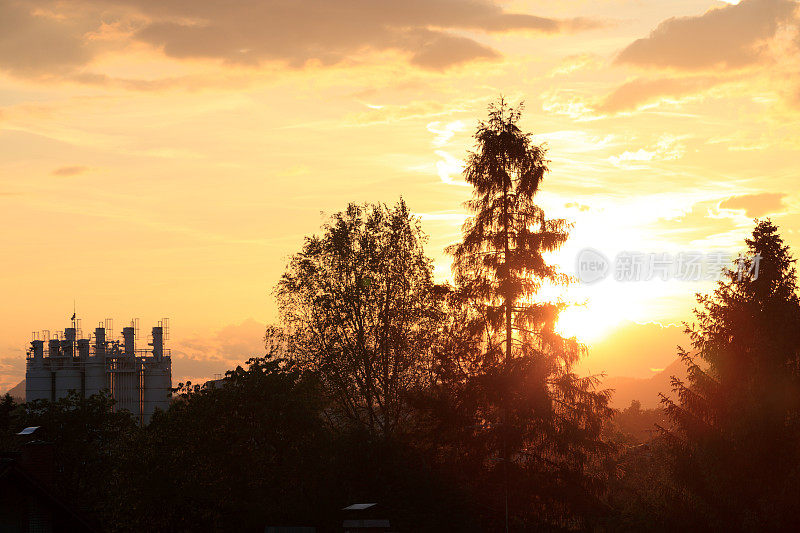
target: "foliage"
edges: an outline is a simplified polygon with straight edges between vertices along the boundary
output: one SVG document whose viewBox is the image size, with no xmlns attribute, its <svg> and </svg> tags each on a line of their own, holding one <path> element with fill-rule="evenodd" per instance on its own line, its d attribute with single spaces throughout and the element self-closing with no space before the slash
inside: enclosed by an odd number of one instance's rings
<svg viewBox="0 0 800 533">
<path fill-rule="evenodd" d="M 574 530 L 636 531 L 800 529 L 794 507 L 800 496 L 800 306 L 794 262 L 772 222 L 758 222 L 748 243 L 745 270 L 760 260 L 757 279 L 731 271 L 713 294 L 699 297 L 695 324 L 687 327 L 694 349 L 680 353 L 688 368 L 688 380 L 672 379 L 676 399 L 663 398 L 664 409 L 643 410 L 638 402 L 617 413 L 608 406 L 609 392 L 598 390 L 597 379 L 576 376 L 572 367 L 585 350 L 575 339 L 561 338 L 555 327 L 563 303 L 541 300 L 541 287 L 570 281 L 544 258 L 566 242 L 569 226 L 565 220 L 549 220 L 533 200 L 547 172 L 546 150 L 520 129 L 521 111 L 499 101 L 476 132 L 476 150 L 469 155 L 464 175 L 474 190 L 462 241 L 454 246 L 454 284 L 435 284 L 420 224 L 404 203 L 352 205 L 334 216 L 292 256 L 276 290 L 283 323 L 266 331 L 266 353 L 204 385 L 180 384 L 167 412 L 158 411 L 144 428 L 126 412 L 115 412 L 108 394 L 16 405 L 10 397 L 0 398 L 0 448 L 17 452 L 23 440 L 14 433 L 27 426 L 43 426 L 37 436 L 54 444 L 56 488 L 65 500 L 96 517 L 107 531 L 263 531 L 265 526 L 310 525 L 326 531 L 341 526 L 341 508 L 354 502 L 379 501 L 398 531 L 500 531 L 507 522 L 511 531 Z"/>
<path fill-rule="evenodd" d="M 748 248 L 744 265 L 745 276 L 731 269 L 712 295 L 698 295 L 697 322 L 686 328 L 692 340 L 693 352 L 680 351 L 688 370 L 687 382 L 672 378 L 677 401 L 663 396 L 664 404 L 677 429 L 666 434 L 672 447 L 676 474 L 698 510 L 697 514 L 721 529 L 749 530 L 766 527 L 773 530 L 796 529 L 800 524 L 793 510 L 800 495 L 797 479 L 800 469 L 797 443 L 800 439 L 800 307 L 794 261 L 772 221 L 758 221 L 751 238 L 746 240 Z M 758 276 L 745 273 L 755 268 L 758 262 Z"/>
<path fill-rule="evenodd" d="M 449 248 L 455 259 L 453 268 L 458 289 L 471 324 L 463 328 L 471 354 L 470 372 L 446 375 L 451 381 L 443 384 L 467 413 L 450 419 L 472 422 L 483 462 L 496 457 L 490 481 L 500 494 L 506 493 L 517 519 L 529 526 L 539 520 L 560 526 L 597 511 L 608 470 L 609 446 L 600 438 L 604 420 L 611 416 L 607 392 L 595 390 L 597 380 L 577 377 L 570 369 L 584 351 L 574 339 L 565 339 L 556 333 L 555 325 L 562 303 L 536 301 L 535 296 L 544 283 L 567 283 L 567 277 L 545 261 L 545 254 L 558 249 L 567 239 L 569 226 L 564 219 L 549 220 L 533 200 L 548 169 L 544 146 L 532 145 L 531 135 L 520 131 L 521 109 L 511 109 L 502 99 L 490 107 L 488 120 L 481 123 L 475 135 L 477 150 L 469 155 L 464 175 L 473 187 L 473 199 L 466 204 L 474 214 L 464 225 L 462 242 Z"/>
<path fill-rule="evenodd" d="M 616 413 L 606 426 L 605 431 L 606 438 L 620 444 L 631 445 L 643 444 L 659 436 L 659 427 L 669 427 L 669 419 L 664 408 L 642 409 L 640 401 L 634 400 L 630 406 Z"/>
<path fill-rule="evenodd" d="M 152 528 L 162 531 L 224 530 L 237 531 L 261 529 L 270 521 L 314 520 L 322 498 L 312 472 L 325 470 L 322 455 L 329 440 L 319 419 L 320 406 L 317 377 L 283 360 L 264 357 L 249 360 L 247 370 L 240 367 L 228 372 L 219 386 L 184 386 L 178 399 L 167 412 L 157 412 L 150 424 L 121 448 L 116 475 L 116 499 L 131 502 L 114 510 L 108 522 L 126 525 L 122 530 Z M 156 516 L 151 509 L 161 509 Z"/>
<path fill-rule="evenodd" d="M 366 430 L 370 435 L 388 437 L 397 432 L 408 415 L 405 393 L 428 380 L 427 355 L 433 342 L 438 315 L 430 262 L 423 252 L 424 238 L 417 219 L 413 218 L 403 200 L 390 208 L 381 204 L 359 206 L 351 203 L 344 212 L 335 214 L 323 229 L 323 234 L 307 237 L 302 251 L 292 258 L 276 290 L 284 324 L 289 332 L 286 356 L 305 368 L 318 372 L 322 383 L 336 410 L 329 419 L 335 426 L 344 422 L 359 430 Z"/>
</svg>

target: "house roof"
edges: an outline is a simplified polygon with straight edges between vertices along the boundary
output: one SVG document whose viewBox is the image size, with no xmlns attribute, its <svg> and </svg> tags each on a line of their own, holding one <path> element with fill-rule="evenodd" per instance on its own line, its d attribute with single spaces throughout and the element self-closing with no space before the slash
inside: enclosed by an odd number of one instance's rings
<svg viewBox="0 0 800 533">
<path fill-rule="evenodd" d="M 342 510 L 346 511 L 355 510 L 364 510 L 368 509 L 377 505 L 377 503 L 356 503 L 342 509 Z"/>
</svg>

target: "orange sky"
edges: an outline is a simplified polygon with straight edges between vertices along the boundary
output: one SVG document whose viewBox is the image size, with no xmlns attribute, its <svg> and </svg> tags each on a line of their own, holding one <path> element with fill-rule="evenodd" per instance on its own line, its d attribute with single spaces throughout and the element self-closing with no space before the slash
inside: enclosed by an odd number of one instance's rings
<svg viewBox="0 0 800 533">
<path fill-rule="evenodd" d="M 0 391 L 24 376 L 24 350 L 32 330 L 65 328 L 75 299 L 86 330 L 108 315 L 120 327 L 133 316 L 147 329 L 163 316 L 171 317 L 175 380 L 208 378 L 259 352 L 263 325 L 276 317 L 271 291 L 290 253 L 330 214 L 352 201 L 394 201 L 402 194 L 431 236 L 428 250 L 442 279 L 450 272 L 443 248 L 458 237 L 469 189 L 460 182 L 460 164 L 488 102 L 499 94 L 526 103 L 524 126 L 550 147 L 551 169 L 539 199 L 552 215 L 575 220 L 573 239 L 556 259 L 570 272 L 577 252 L 588 245 L 612 255 L 619 251 L 739 250 L 755 216 L 772 215 L 790 244 L 799 245 L 800 201 L 797 194 L 800 94 L 797 2 L 786 0 L 701 1 L 581 0 L 563 2 L 464 0 L 242 0 L 227 2 L 204 0 L 6 0 L 0 4 L 0 209 L 2 258 L 0 336 Z M 634 323 L 677 323 L 688 317 L 695 291 L 709 290 L 710 283 L 668 282 L 608 283 L 570 290 L 569 298 L 589 302 L 565 318 L 563 328 L 596 345 L 581 369 L 642 376 L 667 365 L 673 356 L 676 333 Z"/>
</svg>

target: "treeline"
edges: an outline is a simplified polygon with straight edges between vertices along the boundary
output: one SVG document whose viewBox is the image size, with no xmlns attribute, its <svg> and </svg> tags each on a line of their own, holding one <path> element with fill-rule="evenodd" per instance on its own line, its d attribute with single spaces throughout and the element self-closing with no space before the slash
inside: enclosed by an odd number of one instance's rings
<svg viewBox="0 0 800 533">
<path fill-rule="evenodd" d="M 94 516 L 108 531 L 263 531 L 265 526 L 308 525 L 332 531 L 341 524 L 340 508 L 356 502 L 379 501 L 397 531 L 514 531 L 793 530 L 797 525 L 800 410 L 800 310 L 793 262 L 773 223 L 759 222 L 747 244 L 747 266 L 759 262 L 759 276 L 740 276 L 732 270 L 713 294 L 699 297 L 695 324 L 687 326 L 693 346 L 681 354 L 688 367 L 688 382 L 675 380 L 661 411 L 643 411 L 637 405 L 616 414 L 597 378 L 577 376 L 571 369 L 586 348 L 557 334 L 555 325 L 562 306 L 536 297 L 543 285 L 570 282 L 543 257 L 567 241 L 569 223 L 548 218 L 533 200 L 548 171 L 545 150 L 519 129 L 520 112 L 500 101 L 477 130 L 475 151 L 469 154 L 464 175 L 474 192 L 461 241 L 452 247 L 454 283 L 435 284 L 420 225 L 404 203 L 353 205 L 337 214 L 292 257 L 275 291 L 282 322 L 266 331 L 266 352 L 212 385 L 181 385 L 170 408 L 140 429 L 126 413 L 113 413 L 108 397 L 71 398 L 16 406 L 8 400 L 0 404 L 0 442 L 7 450 L 21 445 L 14 431 L 38 424 L 55 447 L 59 493 Z"/>
</svg>

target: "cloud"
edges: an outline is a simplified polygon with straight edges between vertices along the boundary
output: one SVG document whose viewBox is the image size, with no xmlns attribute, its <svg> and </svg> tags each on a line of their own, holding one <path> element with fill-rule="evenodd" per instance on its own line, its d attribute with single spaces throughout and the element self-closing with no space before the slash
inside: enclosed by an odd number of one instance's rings
<svg viewBox="0 0 800 533">
<path fill-rule="evenodd" d="M 252 319 L 248 319 L 240 323 L 226 326 L 205 336 L 200 336 L 175 340 L 171 346 L 173 365 L 173 382 L 185 381 L 188 377 L 193 376 L 195 382 L 198 376 L 212 380 L 215 374 L 221 374 L 245 363 L 249 358 L 262 356 L 266 353 L 264 339 L 266 328 L 264 324 Z"/>
<path fill-rule="evenodd" d="M 717 68 L 734 69 L 760 62 L 764 58 L 766 49 L 764 42 L 773 37 L 782 25 L 791 21 L 799 4 L 792 0 L 744 0 L 738 4 L 711 10 L 700 16 L 671 18 L 658 25 L 648 37 L 636 40 L 624 49 L 616 58 L 616 62 L 644 67 L 669 68 L 688 71 Z"/>
<path fill-rule="evenodd" d="M 595 111 L 603 113 L 614 113 L 633 110 L 649 104 L 655 103 L 665 98 L 675 99 L 698 93 L 719 84 L 724 83 L 728 79 L 712 76 L 695 76 L 682 78 L 658 78 L 654 79 L 638 78 L 624 84 L 614 90 L 595 106 Z"/>
<path fill-rule="evenodd" d="M 25 376 L 25 366 L 26 362 L 24 350 L 16 346 L 4 345 L 0 351 L 4 354 L 8 354 L 9 356 L 0 357 L 0 391 L 6 391 L 14 386 L 22 380 Z"/>
<path fill-rule="evenodd" d="M 590 68 L 598 68 L 603 62 L 600 55 L 588 53 L 574 54 L 563 58 L 560 65 L 553 69 L 548 73 L 548 77 L 552 77 L 568 75 L 572 73 Z"/>
<path fill-rule="evenodd" d="M 415 65 L 432 70 L 444 70 L 451 66 L 479 59 L 494 59 L 499 58 L 500 54 L 494 50 L 471 39 L 467 38 L 429 30 L 420 30 L 416 33 L 420 42 L 414 47 L 418 50 L 413 53 L 410 62 Z"/>
<path fill-rule="evenodd" d="M 570 209 L 576 209 L 581 212 L 588 212 L 591 208 L 590 206 L 576 202 L 569 202 L 565 204 L 564 203 L 564 207 Z"/>
<path fill-rule="evenodd" d="M 58 75 L 88 62 L 92 56 L 90 48 L 83 38 L 83 33 L 87 29 L 73 19 L 63 19 L 51 13 L 34 8 L 46 6 L 46 2 L 27 2 L 11 0 L 3 0 L 0 4 L 0 67 L 14 74 L 25 76 L 37 76 L 45 73 Z"/>
<path fill-rule="evenodd" d="M 608 157 L 608 161 L 615 166 L 623 168 L 646 168 L 642 165 L 655 160 L 660 161 L 673 160 L 681 158 L 684 154 L 686 150 L 685 146 L 679 142 L 680 138 L 669 135 L 663 135 L 656 144 L 647 148 L 641 148 L 635 151 L 626 151 L 618 155 Z"/>
<path fill-rule="evenodd" d="M 743 210 L 746 216 L 752 218 L 756 218 L 779 211 L 784 209 L 783 201 L 787 194 L 781 193 L 760 193 L 756 194 L 752 194 L 732 196 L 720 202 L 719 209 Z"/>
<path fill-rule="evenodd" d="M 773 92 L 784 92 L 781 97 L 790 101 L 796 93 L 795 83 L 787 90 L 787 79 L 796 79 L 796 66 L 800 42 L 797 37 L 800 14 L 797 0 L 745 0 L 715 9 L 698 16 L 671 18 L 658 25 L 648 37 L 636 40 L 623 49 L 615 59 L 615 64 L 670 72 L 669 76 L 663 75 L 633 79 L 616 88 L 592 107 L 596 113 L 615 113 L 629 111 L 657 104 L 665 100 L 682 100 L 724 85 L 743 82 L 743 91 L 766 87 Z"/>
<path fill-rule="evenodd" d="M 371 105 L 367 111 L 355 114 L 345 119 L 345 124 L 352 126 L 365 126 L 377 124 L 387 124 L 402 120 L 435 117 L 452 114 L 462 109 L 458 103 L 445 104 L 441 102 L 427 100 L 425 101 L 414 101 L 408 104 L 388 105 Z"/>
<path fill-rule="evenodd" d="M 375 0 L 241 0 L 226 2 L 211 0 L 78 0 L 69 3 L 50 0 L 6 0 L 0 4 L 0 68 L 22 76 L 54 75 L 96 84 L 109 82 L 107 75 L 84 71 L 98 55 L 113 45 L 120 49 L 137 41 L 149 44 L 173 59 L 195 58 L 219 60 L 227 64 L 258 66 L 266 62 L 277 62 L 299 68 L 310 65 L 354 64 L 373 52 L 399 52 L 413 65 L 424 69 L 441 70 L 474 60 L 496 59 L 500 53 L 463 32 L 497 33 L 519 31 L 546 34 L 584 30 L 599 26 L 599 22 L 583 18 L 555 19 L 508 11 L 491 0 Z M 135 80 L 123 80 L 135 89 Z"/>
<path fill-rule="evenodd" d="M 74 166 L 62 166 L 57 168 L 52 171 L 52 174 L 56 176 L 72 176 L 84 173 L 90 170 L 90 167 L 76 165 Z"/>
<path fill-rule="evenodd" d="M 591 28 L 598 23 L 583 19 L 560 20 L 519 13 L 511 13 L 489 0 L 409 0 L 402 2 L 387 0 L 297 0 L 290 2 L 275 0 L 251 0 L 223 3 L 206 0 L 161 2 L 146 0 L 128 0 L 152 21 L 136 33 L 137 39 L 163 48 L 165 54 L 176 58 L 196 57 L 215 58 L 231 63 L 255 64 L 270 60 L 279 60 L 298 67 L 314 61 L 324 65 L 340 63 L 364 51 L 399 51 L 408 55 L 412 64 L 431 69 L 442 69 L 476 59 L 495 58 L 499 53 L 473 39 L 453 34 L 447 30 L 475 30 L 485 32 L 527 31 L 553 33 Z"/>
<path fill-rule="evenodd" d="M 436 134 L 436 137 L 432 143 L 434 147 L 440 147 L 444 146 L 450 142 L 457 132 L 464 131 L 466 127 L 463 121 L 457 120 L 444 124 L 442 122 L 436 121 L 428 123 L 426 128 L 430 132 Z"/>
</svg>

